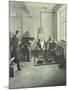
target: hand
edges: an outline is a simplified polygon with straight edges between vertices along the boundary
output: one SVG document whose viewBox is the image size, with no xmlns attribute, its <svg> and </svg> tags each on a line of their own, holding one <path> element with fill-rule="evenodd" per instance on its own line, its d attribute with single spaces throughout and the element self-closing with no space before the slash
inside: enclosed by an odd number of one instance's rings
<svg viewBox="0 0 68 90">
<path fill-rule="evenodd" d="M 19 41 L 19 44 L 21 44 L 21 41 Z"/>
</svg>

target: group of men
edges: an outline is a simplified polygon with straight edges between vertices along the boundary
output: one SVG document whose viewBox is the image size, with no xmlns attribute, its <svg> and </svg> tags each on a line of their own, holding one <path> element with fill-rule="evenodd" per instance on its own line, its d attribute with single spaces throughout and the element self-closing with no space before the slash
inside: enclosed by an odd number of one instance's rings
<svg viewBox="0 0 68 90">
<path fill-rule="evenodd" d="M 22 52 L 23 52 L 23 55 L 24 57 L 27 57 L 27 61 L 30 61 L 30 59 L 29 59 L 30 57 L 29 57 L 29 49 L 31 46 L 28 39 L 27 39 L 26 40 L 23 38 L 21 40 L 19 39 L 19 31 L 17 29 L 16 34 L 13 36 L 12 43 L 13 43 L 12 57 L 15 57 L 15 60 L 14 60 L 17 65 L 17 69 L 18 69 L 18 71 L 21 71 L 21 67 L 20 67 L 20 45 L 22 47 L 22 44 L 23 44 L 23 51 Z M 55 49 L 56 45 L 53 39 L 51 43 L 51 38 L 49 38 L 49 40 L 47 42 L 44 41 L 44 47 L 43 48 L 47 49 L 48 47 L 50 52 L 52 50 Z M 42 47 L 41 47 L 41 42 L 40 42 L 40 39 L 38 40 L 37 45 L 38 48 L 42 49 Z M 24 58 L 24 59 L 26 59 Z M 22 49 L 22 48 L 21 48 Z"/>
<path fill-rule="evenodd" d="M 42 40 L 38 39 L 36 47 L 42 50 L 45 49 L 43 50 L 48 50 L 46 49 L 50 50 L 54 50 L 56 47 L 56 42 L 52 39 L 49 37 L 49 38 L 46 42 L 45 39 L 41 45 L 41 41 Z M 43 45 L 42 46 L 42 44 L 43 44 Z"/>
<path fill-rule="evenodd" d="M 55 61 L 57 47 L 57 43 L 53 40 L 55 39 L 51 39 L 49 36 L 49 38 L 46 42 L 44 39 L 43 44 L 42 46 L 40 38 L 37 43 L 37 47 L 36 45 L 38 51 L 39 49 L 40 50 L 42 51 L 39 51 L 40 53 L 40 55 L 43 55 L 40 57 L 44 57 L 45 62 L 46 61 L 50 58 L 53 58 Z M 38 57 L 39 55 L 39 54 L 38 52 Z"/>
</svg>

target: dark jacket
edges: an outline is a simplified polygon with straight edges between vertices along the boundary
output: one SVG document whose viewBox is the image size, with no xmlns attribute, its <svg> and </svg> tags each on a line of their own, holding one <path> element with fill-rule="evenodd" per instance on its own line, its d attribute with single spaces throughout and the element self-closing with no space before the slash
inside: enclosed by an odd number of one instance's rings
<svg viewBox="0 0 68 90">
<path fill-rule="evenodd" d="M 15 56 L 15 62 L 18 62 L 19 60 L 19 39 L 15 34 L 13 37 L 13 54 L 12 52 L 13 56 L 14 58 Z"/>
</svg>

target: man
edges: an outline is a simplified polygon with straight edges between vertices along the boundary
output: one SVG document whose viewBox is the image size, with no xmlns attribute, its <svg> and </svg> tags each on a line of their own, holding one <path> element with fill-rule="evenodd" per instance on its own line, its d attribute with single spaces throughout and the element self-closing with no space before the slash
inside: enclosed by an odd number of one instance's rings
<svg viewBox="0 0 68 90">
<path fill-rule="evenodd" d="M 53 39 L 52 41 L 52 50 L 51 51 L 53 56 L 55 57 L 55 54 L 57 49 L 57 45 L 55 41 Z"/>
<path fill-rule="evenodd" d="M 37 47 L 38 49 L 42 49 L 40 41 L 40 38 L 37 43 Z"/>
<path fill-rule="evenodd" d="M 30 44 L 28 38 L 23 38 L 22 36 L 22 41 L 23 49 L 22 49 L 24 57 L 23 59 L 26 61 L 30 61 L 30 49 L 29 51 L 30 47 Z"/>
<path fill-rule="evenodd" d="M 19 44 L 20 46 L 19 37 L 19 31 L 17 30 L 15 35 L 13 37 L 13 57 L 15 57 L 15 62 L 17 65 L 18 72 L 19 71 L 21 71 L 20 65 L 19 54 Z"/>
</svg>

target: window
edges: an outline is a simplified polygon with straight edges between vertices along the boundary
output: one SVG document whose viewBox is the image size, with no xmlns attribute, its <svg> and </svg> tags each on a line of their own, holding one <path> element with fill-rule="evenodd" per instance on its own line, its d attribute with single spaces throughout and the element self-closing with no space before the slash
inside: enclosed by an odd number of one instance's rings
<svg viewBox="0 0 68 90">
<path fill-rule="evenodd" d="M 65 6 L 65 5 L 61 7 L 57 12 L 57 37 L 59 41 L 62 40 L 66 41 L 66 34 L 65 36 L 66 28 L 66 22 L 65 18 L 66 20 L 65 15 L 66 17 L 65 12 L 65 8 L 66 10 Z"/>
</svg>

